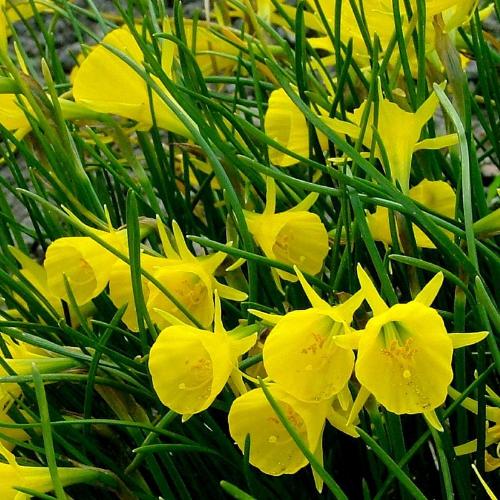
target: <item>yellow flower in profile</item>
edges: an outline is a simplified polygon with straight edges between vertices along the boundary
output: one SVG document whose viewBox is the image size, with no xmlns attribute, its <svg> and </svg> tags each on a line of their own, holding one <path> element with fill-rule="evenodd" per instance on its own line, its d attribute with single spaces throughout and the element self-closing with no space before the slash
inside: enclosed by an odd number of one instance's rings
<svg viewBox="0 0 500 500">
<path fill-rule="evenodd" d="M 363 292 L 359 292 L 342 304 L 335 306 L 331 306 L 317 295 L 297 269 L 297 274 L 304 290 L 313 308 L 289 312 L 283 316 L 271 315 L 252 310 L 252 313 L 270 322 L 275 324 L 265 342 L 263 350 L 263 362 L 267 373 L 281 388 L 301 401 L 314 402 L 326 399 L 330 399 L 344 389 L 354 369 L 354 355 L 352 349 L 339 346 L 336 341 L 341 336 L 353 334 L 350 325 L 355 311 L 364 299 Z"/>
<path fill-rule="evenodd" d="M 21 492 L 16 489 L 21 488 L 32 490 L 42 494 L 52 491 L 54 487 L 49 467 L 23 466 L 18 464 L 14 455 L 0 444 L 0 453 L 7 462 L 0 462 L 0 495 L 2 498 L 15 500 L 27 500 L 33 496 Z M 57 467 L 58 475 L 63 487 L 86 482 L 91 483 L 96 481 L 101 472 L 95 469 L 70 467 Z"/>
<path fill-rule="evenodd" d="M 64 318 L 65 314 L 63 306 L 59 297 L 52 292 L 49 287 L 47 277 L 47 273 L 44 267 L 31 258 L 26 255 L 17 248 L 9 246 L 9 250 L 21 266 L 20 273 L 44 298 L 57 313 L 59 318 Z M 70 305 L 69 312 L 72 326 L 77 327 L 79 324 L 79 317 Z M 93 306 L 90 302 L 82 305 L 80 309 L 81 313 L 85 316 L 90 315 L 93 310 Z M 20 314 L 13 311 L 10 314 Z"/>
<path fill-rule="evenodd" d="M 456 134 L 451 134 L 419 141 L 423 126 L 431 119 L 437 108 L 439 101 L 435 93 L 428 98 L 415 113 L 409 112 L 402 109 L 396 104 L 384 98 L 379 87 L 378 117 L 375 124 L 374 104 L 371 105 L 367 124 L 362 143 L 368 148 L 375 146 L 374 153 L 377 157 L 382 158 L 381 150 L 377 141 L 374 142 L 373 127 L 377 130 L 378 136 L 384 147 L 393 181 L 399 183 L 403 192 L 408 194 L 412 157 L 414 152 L 423 149 L 439 149 L 458 143 L 458 138 Z M 362 117 L 368 101 L 364 101 L 359 108 L 348 114 L 349 121 L 343 121 L 336 118 L 322 118 L 335 132 L 347 135 L 357 140 L 361 132 Z"/>
<path fill-rule="evenodd" d="M 209 327 L 213 319 L 213 294 L 216 289 L 220 297 L 232 300 L 241 301 L 246 299 L 247 294 L 221 283 L 213 276 L 226 257 L 226 253 L 220 252 L 202 256 L 194 256 L 188 248 L 181 230 L 174 220 L 172 225 L 176 249 L 172 246 L 162 223 L 158 219 L 158 227 L 165 257 L 158 257 L 145 254 L 141 254 L 141 267 L 150 274 L 205 328 Z M 109 282 L 110 297 L 116 307 L 128 304 L 122 319 L 131 331 L 138 331 L 137 318 L 133 294 L 130 266 L 122 261 L 117 260 L 111 270 Z M 152 320 L 162 329 L 171 324 L 160 311 L 166 312 L 184 322 L 191 323 L 188 318 L 164 292 L 153 283 L 142 276 L 142 286 L 145 303 Z"/>
<path fill-rule="evenodd" d="M 114 114 L 137 121 L 141 127 L 148 129 L 152 126 L 153 122 L 151 107 L 153 108 L 157 125 L 161 128 L 189 137 L 189 133 L 177 116 L 159 96 L 156 92 L 151 91 L 151 104 L 147 82 L 130 65 L 110 50 L 107 45 L 116 49 L 138 64 L 143 66 L 144 54 L 133 36 L 126 28 L 118 28 L 107 34 L 99 45 L 94 48 L 81 64 L 73 78 L 73 95 L 76 102 L 81 103 L 98 112 Z M 174 46 L 171 42 L 163 42 L 162 61 L 164 65 L 164 69 L 170 76 Z M 157 77 L 151 76 L 167 95 L 168 93 Z"/>
<path fill-rule="evenodd" d="M 256 341 L 256 333 L 240 338 L 237 332 L 227 332 L 222 325 L 220 299 L 215 292 L 215 315 L 213 332 L 196 328 L 178 321 L 173 316 L 169 320 L 172 325 L 161 332 L 152 347 L 149 356 L 149 368 L 152 378 L 153 386 L 159 398 L 164 405 L 187 418 L 208 408 L 222 390 L 232 375 L 240 377 L 238 370 L 238 358 L 252 347 Z"/>
<path fill-rule="evenodd" d="M 267 178 L 266 206 L 262 215 L 245 210 L 245 217 L 252 236 L 268 258 L 276 260 L 292 266 L 296 265 L 301 271 L 314 275 L 320 272 L 329 250 L 328 237 L 326 229 L 318 215 L 308 212 L 309 208 L 314 204 L 318 197 L 318 193 L 311 193 L 304 200 L 294 207 L 283 212 L 275 213 L 276 199 L 276 186 L 273 178 Z M 296 276 L 285 271 L 277 269 L 275 271 L 280 278 L 290 281 L 296 281 Z"/>
<path fill-rule="evenodd" d="M 21 139 L 31 130 L 31 126 L 27 117 L 23 109 L 21 108 L 19 98 L 16 94 L 6 93 L 0 93 L 0 122 L 6 129 L 15 133 L 16 138 Z M 25 101 L 20 96 L 21 102 L 26 105 Z"/>
<path fill-rule="evenodd" d="M 86 304 L 102 292 L 108 283 L 113 265 L 118 259 L 115 255 L 111 253 L 90 237 L 62 237 L 51 243 L 47 249 L 44 267 L 47 274 L 47 284 L 51 291 L 56 297 L 69 301 L 64 279 L 65 275 L 75 300 L 78 305 Z M 124 254 L 128 252 L 126 232 L 124 230 L 107 232 L 99 230 L 92 230 L 98 237 Z"/>
<path fill-rule="evenodd" d="M 411 198 L 437 214 L 453 219 L 455 216 L 456 194 L 448 183 L 441 181 L 430 181 L 425 179 L 414 187 L 409 190 L 408 195 Z M 373 214 L 367 214 L 366 219 L 371 233 L 374 240 L 381 241 L 388 245 L 392 245 L 392 239 L 389 220 L 389 210 L 385 207 L 379 206 Z M 435 245 L 425 233 L 412 223 L 412 229 L 414 234 L 417 247 L 436 249 Z M 451 239 L 453 234 L 447 232 Z"/>
<path fill-rule="evenodd" d="M 272 92 L 269 98 L 267 111 L 265 116 L 264 127 L 266 135 L 291 151 L 306 158 L 309 156 L 309 126 L 301 110 L 297 107 L 286 93 L 285 90 L 280 88 Z M 299 161 L 293 157 L 274 148 L 269 147 L 269 159 L 272 164 L 282 167 L 287 167 L 295 164 Z M 323 134 L 318 134 L 324 148 L 326 147 L 327 140 Z"/>
<path fill-rule="evenodd" d="M 246 439 L 250 435 L 250 463 L 268 475 L 278 476 L 284 474 L 293 474 L 307 465 L 308 461 L 287 431 L 271 406 L 261 388 L 256 388 L 236 398 L 231 407 L 228 417 L 230 435 L 243 452 Z M 267 388 L 298 435 L 311 451 L 322 458 L 321 441 L 324 427 L 331 401 L 325 400 L 318 403 L 309 403 L 300 401 L 286 392 L 277 384 L 268 384 Z"/>
<path fill-rule="evenodd" d="M 392 412 L 398 414 L 410 414 L 423 413 L 434 426 L 439 427 L 433 410 L 445 402 L 448 388 L 453 378 L 452 363 L 453 349 L 477 343 L 487 336 L 487 332 L 449 334 L 439 313 L 429 306 L 434 300 L 443 282 L 443 273 L 438 273 L 411 302 L 388 307 L 378 293 L 365 271 L 358 264 L 358 276 L 362 289 L 374 315 L 368 322 L 365 329 L 359 337 L 358 354 L 355 369 L 356 377 L 365 389 L 374 395 L 378 402 Z"/>
</svg>

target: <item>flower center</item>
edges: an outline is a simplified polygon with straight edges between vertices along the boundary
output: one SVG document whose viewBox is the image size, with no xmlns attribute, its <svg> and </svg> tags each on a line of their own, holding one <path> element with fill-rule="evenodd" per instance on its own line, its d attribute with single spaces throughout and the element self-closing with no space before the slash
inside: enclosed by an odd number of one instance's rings
<svg viewBox="0 0 500 500">
<path fill-rule="evenodd" d="M 392 322 L 385 325 L 382 329 L 382 341 L 384 346 L 381 350 L 382 353 L 400 365 L 403 378 L 409 380 L 412 376 L 412 369 L 414 362 L 414 357 L 418 350 L 414 344 L 414 340 L 409 331 L 400 324 Z"/>
</svg>

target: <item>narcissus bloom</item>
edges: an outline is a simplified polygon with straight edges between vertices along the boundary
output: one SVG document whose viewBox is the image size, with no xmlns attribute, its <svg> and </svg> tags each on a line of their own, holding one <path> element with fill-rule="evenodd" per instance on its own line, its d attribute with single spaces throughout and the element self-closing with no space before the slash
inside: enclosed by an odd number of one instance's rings
<svg viewBox="0 0 500 500">
<path fill-rule="evenodd" d="M 283 389 L 298 399 L 304 401 L 315 402 L 326 399 L 330 399 L 344 388 L 348 382 L 354 367 L 354 355 L 352 349 L 342 347 L 337 344 L 337 338 L 352 334 L 350 326 L 355 311 L 364 299 L 363 293 L 359 292 L 339 306 L 331 306 L 317 295 L 297 269 L 298 277 L 313 307 L 305 310 L 293 311 L 283 316 L 271 315 L 252 310 L 252 313 L 275 324 L 264 344 L 263 353 L 264 366 L 269 377 Z"/>
<path fill-rule="evenodd" d="M 283 89 L 277 89 L 272 92 L 269 98 L 267 113 L 266 111 L 264 126 L 266 135 L 291 151 L 306 158 L 309 156 L 309 126 L 301 110 L 296 106 Z M 276 149 L 269 147 L 269 158 L 272 164 L 282 167 L 287 167 L 296 164 L 298 160 Z M 326 146 L 326 139 L 323 134 L 319 134 L 319 138 L 323 142 L 322 146 Z"/>
<path fill-rule="evenodd" d="M 114 114 L 137 121 L 144 128 L 150 128 L 153 123 L 151 105 L 154 110 L 156 122 L 159 127 L 189 137 L 189 133 L 177 116 L 153 90 L 150 99 L 147 82 L 126 62 L 105 46 L 109 46 L 120 51 L 137 64 L 143 65 L 144 55 L 132 34 L 126 28 L 119 28 L 108 33 L 99 45 L 92 50 L 76 72 L 73 82 L 73 95 L 76 102 L 81 103 L 98 112 Z M 172 42 L 165 41 L 163 45 L 162 61 L 164 65 L 164 69 L 170 76 L 174 46 Z M 168 96 L 168 93 L 157 77 L 151 77 Z"/>
<path fill-rule="evenodd" d="M 245 216 L 249 230 L 257 243 L 262 249 L 267 257 L 287 264 L 291 266 L 295 265 L 302 271 L 314 275 L 320 272 L 329 249 L 327 232 L 325 227 L 318 216 L 308 211 L 318 198 L 318 193 L 311 193 L 304 200 L 294 207 L 281 213 L 275 213 L 276 197 L 276 188 L 274 179 L 268 178 L 265 210 L 261 215 L 245 210 Z M 296 276 L 282 270 L 276 270 L 277 275 L 283 279 L 296 282 Z"/>
<path fill-rule="evenodd" d="M 84 305 L 101 293 L 108 283 L 113 265 L 119 258 L 107 250 L 90 237 L 64 237 L 56 240 L 48 246 L 44 266 L 47 276 L 47 283 L 52 293 L 61 299 L 69 301 L 65 285 L 64 276 L 66 277 L 77 305 Z M 127 237 L 125 230 L 108 232 L 97 230 L 93 230 L 98 237 L 124 254 L 127 254 Z"/>
<path fill-rule="evenodd" d="M 410 189 L 408 193 L 409 197 L 436 213 L 452 219 L 455 217 L 456 194 L 448 183 L 441 181 L 430 181 L 425 179 L 416 186 Z M 389 219 L 389 212 L 388 208 L 379 206 L 373 214 L 367 214 L 366 219 L 371 233 L 374 240 L 381 241 L 388 245 L 392 245 L 392 240 Z M 423 248 L 435 248 L 434 244 L 422 230 L 413 224 L 412 227 L 417 246 Z M 451 238 L 451 233 L 448 233 Z"/>
<path fill-rule="evenodd" d="M 21 108 L 18 96 L 16 94 L 8 93 L 0 93 L 0 122 L 7 130 L 15 132 L 16 138 L 21 139 L 31 130 L 31 126 L 27 117 L 23 109 Z M 24 102 L 21 96 L 21 102 Z"/>
<path fill-rule="evenodd" d="M 222 325 L 220 301 L 215 293 L 215 308 L 214 331 L 202 330 L 183 323 L 171 317 L 170 322 L 175 324 L 162 331 L 151 348 L 149 359 L 149 366 L 155 391 L 163 404 L 186 418 L 193 414 L 201 412 L 209 407 L 224 387 L 233 373 L 238 377 L 238 358 L 255 344 L 256 333 L 240 338 L 236 332 L 232 334 L 227 332 Z"/>
<path fill-rule="evenodd" d="M 415 113 L 409 112 L 402 109 L 396 104 L 382 97 L 380 88 L 379 91 L 378 114 L 377 122 L 374 121 L 374 104 L 371 105 L 367 126 L 363 138 L 363 144 L 368 148 L 375 146 L 374 153 L 377 157 L 382 158 L 381 150 L 376 140 L 374 143 L 373 126 L 377 129 L 378 136 L 384 147 L 393 180 L 399 183 L 403 192 L 408 194 L 412 157 L 414 152 L 423 149 L 440 149 L 457 143 L 458 139 L 456 134 L 451 134 L 429 139 L 419 140 L 423 128 L 433 115 L 437 108 L 439 101 L 435 93 L 430 96 Z M 361 133 L 362 117 L 368 101 L 364 101 L 353 113 L 348 113 L 349 122 L 333 118 L 322 117 L 324 121 L 335 131 L 357 139 Z"/>
<path fill-rule="evenodd" d="M 49 287 L 47 277 L 47 273 L 44 267 L 15 247 L 9 247 L 10 251 L 21 266 L 20 273 L 39 293 L 50 305 L 60 318 L 65 318 L 64 308 L 59 297 L 52 292 Z M 90 315 L 93 308 L 93 304 L 90 303 L 81 305 L 80 312 L 85 316 Z M 79 318 L 70 305 L 69 312 L 72 326 L 78 326 Z M 10 314 L 16 314 L 13 310 Z"/>
<path fill-rule="evenodd" d="M 165 257 L 160 257 L 143 254 L 141 258 L 141 267 L 148 272 L 205 328 L 209 327 L 213 319 L 213 294 L 216 289 L 220 297 L 239 301 L 246 299 L 247 294 L 221 283 L 215 279 L 214 274 L 226 257 L 226 253 L 220 252 L 204 256 L 196 256 L 191 253 L 187 246 L 180 228 L 174 220 L 172 225 L 176 249 L 172 246 L 162 223 L 157 221 Z M 122 261 L 117 261 L 113 266 L 110 276 L 110 297 L 116 307 L 128 306 L 122 319 L 131 331 L 138 331 L 138 326 L 131 279 L 130 266 Z M 153 283 L 142 277 L 143 293 L 148 311 L 152 319 L 161 329 L 171 324 L 160 311 L 164 311 L 189 324 L 189 319 L 165 293 Z"/>
<path fill-rule="evenodd" d="M 2 498 L 15 500 L 28 500 L 32 495 L 20 492 L 15 488 L 23 488 L 35 491 L 42 494 L 52 491 L 54 487 L 50 471 L 48 467 L 44 467 L 22 466 L 18 464 L 14 455 L 4 447 L 0 445 L 0 455 L 2 455 L 7 462 L 0 462 L 0 495 Z M 63 486 L 69 486 L 75 484 L 95 481 L 101 473 L 95 469 L 76 468 L 64 467 L 57 467 L 58 475 Z"/>
<path fill-rule="evenodd" d="M 361 384 L 384 406 L 390 411 L 397 414 L 409 414 L 424 413 L 432 424 L 436 422 L 433 410 L 445 401 L 448 387 L 453 379 L 452 362 L 453 349 L 477 343 L 487 336 L 487 332 L 449 334 L 442 319 L 436 310 L 430 307 L 443 283 L 443 276 L 440 272 L 426 285 L 413 301 L 388 307 L 378 293 L 365 271 L 358 265 L 358 277 L 363 291 L 374 315 L 368 322 L 364 331 L 359 335 L 358 354 L 355 369 L 356 376 Z"/>
<path fill-rule="evenodd" d="M 190 47 L 195 55 L 197 63 L 203 75 L 208 76 L 213 74 L 218 75 L 229 74 L 238 64 L 237 57 L 241 50 L 239 46 L 246 47 L 245 42 L 238 37 L 229 29 L 223 25 L 209 24 L 198 20 L 195 31 L 192 20 L 184 19 L 184 27 L 188 44 L 193 40 L 193 44 Z M 194 30 L 196 34 L 195 40 L 193 37 Z"/>
<path fill-rule="evenodd" d="M 28 118 L 28 113 L 32 118 L 36 118 L 33 111 L 26 98 L 20 94 L 5 92 L 5 88 L 0 88 L 0 124 L 8 130 L 14 133 L 15 138 L 20 140 L 31 131 L 31 124 Z M 60 97 L 58 101 L 63 117 L 68 120 L 85 119 L 100 119 L 99 114 L 82 105 Z"/>
<path fill-rule="evenodd" d="M 307 460 L 285 428 L 271 406 L 261 388 L 257 388 L 250 391 L 237 398 L 232 404 L 228 417 L 230 434 L 240 449 L 244 451 L 246 436 L 250 435 L 250 463 L 268 475 L 278 476 L 284 474 L 293 474 L 308 464 Z M 268 388 L 272 396 L 279 405 L 286 417 L 301 439 L 313 453 L 322 455 L 321 446 L 322 433 L 331 402 L 326 400 L 318 403 L 308 403 L 300 401 L 286 392 L 277 384 L 268 384 Z"/>
</svg>

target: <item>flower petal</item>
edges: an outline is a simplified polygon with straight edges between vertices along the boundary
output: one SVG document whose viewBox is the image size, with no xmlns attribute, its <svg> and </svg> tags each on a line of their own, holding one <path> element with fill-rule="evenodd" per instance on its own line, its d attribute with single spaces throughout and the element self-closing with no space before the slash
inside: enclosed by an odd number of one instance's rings
<svg viewBox="0 0 500 500">
<path fill-rule="evenodd" d="M 489 332 L 485 331 L 480 332 L 470 333 L 450 333 L 449 336 L 452 342 L 454 350 L 455 349 L 475 344 L 482 341 L 488 336 Z"/>
<path fill-rule="evenodd" d="M 442 285 L 444 278 L 443 272 L 439 272 L 432 278 L 418 294 L 415 298 L 415 301 L 423 304 L 427 306 L 431 305 L 435 299 Z"/>
<path fill-rule="evenodd" d="M 357 273 L 359 282 L 364 293 L 367 301 L 372 309 L 374 314 L 376 315 L 388 310 L 388 307 L 379 294 L 370 278 L 366 272 L 359 263 L 357 266 Z"/>
</svg>

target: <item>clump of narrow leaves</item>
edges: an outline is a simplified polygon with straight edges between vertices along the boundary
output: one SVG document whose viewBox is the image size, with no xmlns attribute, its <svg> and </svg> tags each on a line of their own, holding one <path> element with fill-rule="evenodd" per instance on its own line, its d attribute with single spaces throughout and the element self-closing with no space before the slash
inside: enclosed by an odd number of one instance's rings
<svg viewBox="0 0 500 500">
<path fill-rule="evenodd" d="M 0 491 L 7 498 L 190 498 L 467 498 L 494 495 L 494 471 L 500 467 L 498 372 L 500 367 L 498 298 L 500 211 L 500 176 L 488 177 L 485 172 L 498 173 L 498 43 L 487 28 L 498 19 L 498 3 L 444 0 L 217 1 L 185 16 L 180 2 L 140 1 L 115 2 L 110 12 L 99 11 L 93 2 L 0 0 L 0 295 Z M 64 71 L 54 33 L 60 25 L 74 33 L 79 47 L 71 73 Z M 20 33 L 33 38 L 35 49 L 28 54 Z"/>
</svg>

